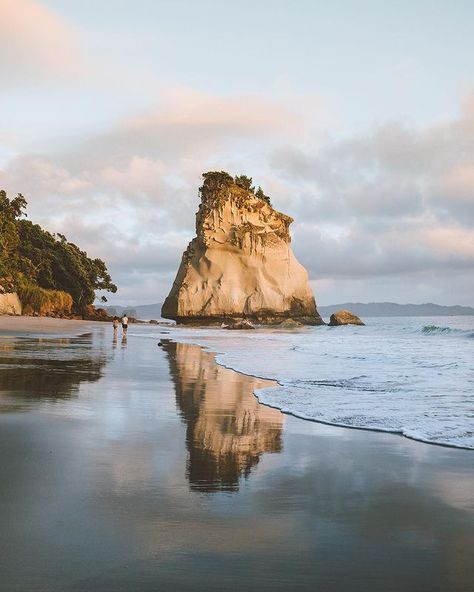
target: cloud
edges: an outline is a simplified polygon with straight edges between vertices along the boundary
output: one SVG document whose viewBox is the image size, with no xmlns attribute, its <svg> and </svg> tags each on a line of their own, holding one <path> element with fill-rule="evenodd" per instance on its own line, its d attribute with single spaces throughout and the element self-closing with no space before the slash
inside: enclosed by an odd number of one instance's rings
<svg viewBox="0 0 474 592">
<path fill-rule="evenodd" d="M 249 159 L 262 160 L 272 142 L 297 138 L 304 130 L 304 119 L 289 99 L 278 101 L 263 97 L 251 96 L 229 97 L 212 95 L 187 89 L 174 89 L 165 93 L 158 104 L 141 115 L 126 119 L 105 133 L 87 138 L 54 154 L 25 154 L 11 159 L 4 168 L 1 178 L 3 185 L 11 192 L 21 191 L 30 198 L 30 207 L 36 211 L 36 203 L 53 205 L 55 201 L 66 211 L 78 210 L 86 218 L 91 210 L 98 216 L 101 209 L 113 208 L 117 210 L 134 205 L 129 218 L 166 218 L 169 223 L 192 228 L 200 175 L 204 170 L 227 167 L 237 173 L 248 171 Z M 317 112 L 318 100 L 303 100 L 305 105 Z M 189 217 L 183 217 L 183 210 L 190 208 Z"/>
<path fill-rule="evenodd" d="M 471 201 L 474 194 L 474 159 L 471 161 L 457 164 L 440 177 L 441 185 L 444 191 L 455 198 L 467 202 Z"/>
<path fill-rule="evenodd" d="M 189 164 L 197 160 L 201 163 L 205 159 L 220 160 L 238 155 L 248 159 L 250 155 L 258 154 L 264 145 L 267 153 L 269 142 L 298 141 L 306 132 L 306 117 L 323 120 L 327 117 L 322 102 L 316 98 L 304 99 L 289 96 L 279 100 L 269 97 L 249 94 L 236 96 L 214 95 L 186 88 L 171 88 L 161 91 L 159 100 L 146 111 L 134 117 L 129 117 L 102 135 L 84 142 L 81 152 L 71 155 L 76 162 L 82 156 L 83 166 L 87 161 L 107 158 L 109 162 L 121 166 L 131 155 L 173 162 L 178 158 Z"/>
<path fill-rule="evenodd" d="M 458 118 L 418 129 L 392 123 L 377 127 L 355 137 L 329 141 L 315 150 L 288 144 L 273 151 L 270 160 L 275 175 L 280 181 L 278 193 L 290 195 L 291 199 L 284 200 L 287 210 L 295 219 L 293 244 L 295 251 L 315 279 L 324 279 L 325 293 L 336 300 L 352 300 L 349 282 L 366 284 L 368 294 L 375 283 L 380 294 L 380 282 L 387 282 L 387 300 L 395 300 L 393 286 L 396 278 L 399 284 L 398 293 L 406 295 L 419 278 L 424 278 L 419 291 L 414 291 L 414 299 L 428 292 L 426 286 L 430 281 L 433 294 L 445 293 L 441 301 L 473 303 L 467 286 L 474 288 L 474 144 L 474 101 L 471 96 L 466 102 Z M 344 287 L 345 295 L 337 298 L 333 282 Z"/>
<path fill-rule="evenodd" d="M 54 154 L 22 155 L 12 159 L 0 173 L 0 184 L 12 193 L 22 191 L 29 200 L 29 216 L 53 231 L 61 231 L 95 256 L 104 258 L 123 290 L 117 298 L 131 302 L 161 300 L 167 293 L 186 243 L 193 237 L 194 216 L 198 203 L 197 190 L 203 170 L 220 169 L 258 175 L 254 180 L 272 196 L 275 207 L 295 217 L 293 248 L 314 280 L 327 288 L 326 294 L 336 294 L 335 283 L 348 291 L 337 300 L 351 300 L 350 285 L 376 285 L 379 294 L 385 281 L 388 301 L 398 299 L 392 288 L 399 282 L 400 294 L 424 277 L 416 294 L 427 294 L 429 282 L 450 274 L 444 290 L 444 303 L 456 300 L 455 285 L 468 300 L 467 278 L 474 268 L 474 101 L 468 100 L 458 118 L 419 129 L 391 123 L 368 130 L 365 134 L 334 140 L 317 133 L 327 116 L 318 99 L 291 97 L 281 100 L 259 96 L 217 96 L 186 89 L 171 89 L 152 109 L 123 121 L 111 129 Z M 432 283 L 433 293 L 443 293 L 439 286 Z"/>
<path fill-rule="evenodd" d="M 115 279 L 123 287 L 121 298 L 135 289 L 144 298 L 151 285 L 150 275 L 154 274 L 159 292 L 153 299 L 161 298 L 171 283 L 183 250 L 192 237 L 198 201 L 197 190 L 204 170 L 229 166 L 236 173 L 247 171 L 249 153 L 268 152 L 263 147 L 276 138 L 296 138 L 303 130 L 303 119 L 292 111 L 289 102 L 249 96 L 236 97 L 214 96 L 190 90 L 175 89 L 164 94 L 159 104 L 141 115 L 127 119 L 108 131 L 54 154 L 25 154 L 11 159 L 0 173 L 0 185 L 13 194 L 20 191 L 28 198 L 28 216 L 51 231 L 63 233 L 91 254 L 105 259 Z M 235 157 L 235 152 L 244 155 L 238 163 Z"/>
<path fill-rule="evenodd" d="M 474 154 L 474 99 L 469 99 L 457 120 L 435 124 L 423 129 L 412 129 L 393 123 L 377 127 L 363 135 L 330 143 L 313 152 L 289 145 L 274 151 L 271 158 L 272 166 L 289 184 L 298 183 L 314 215 L 320 214 L 323 219 L 337 218 L 340 222 L 358 218 L 369 222 L 373 219 L 416 216 L 423 211 L 438 209 L 461 225 L 473 223 Z"/>
<path fill-rule="evenodd" d="M 419 219 L 407 225 L 395 225 L 369 233 L 355 226 L 348 228 L 337 237 L 311 223 L 298 224 L 295 230 L 294 247 L 304 265 L 309 269 L 311 277 L 322 279 L 350 279 L 398 276 L 430 271 L 457 270 L 462 273 L 474 269 L 474 230 L 463 229 L 456 226 L 443 226 Z"/>
<path fill-rule="evenodd" d="M 85 71 L 85 65 L 76 44 L 76 31 L 58 15 L 35 0 L 1 0 L 0 6 L 0 79 L 3 89 L 25 81 L 31 82 L 40 79 L 72 79 Z"/>
</svg>

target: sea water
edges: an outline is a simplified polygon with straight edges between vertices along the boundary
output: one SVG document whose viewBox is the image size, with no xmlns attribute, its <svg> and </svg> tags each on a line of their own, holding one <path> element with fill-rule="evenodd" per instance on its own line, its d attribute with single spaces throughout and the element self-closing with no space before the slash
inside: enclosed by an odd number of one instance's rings
<svg viewBox="0 0 474 592">
<path fill-rule="evenodd" d="M 241 331 L 230 331 L 222 329 L 178 328 L 170 329 L 169 337 L 182 341 L 198 343 L 217 353 L 217 362 L 244 373 L 276 380 L 280 386 L 261 390 L 256 393 L 261 402 L 301 418 L 346 427 L 392 432 L 430 443 L 474 449 L 474 316 L 457 316 L 453 317 L 432 317 L 366 318 L 366 326 L 310 327 L 289 330 L 275 328 Z"/>
</svg>

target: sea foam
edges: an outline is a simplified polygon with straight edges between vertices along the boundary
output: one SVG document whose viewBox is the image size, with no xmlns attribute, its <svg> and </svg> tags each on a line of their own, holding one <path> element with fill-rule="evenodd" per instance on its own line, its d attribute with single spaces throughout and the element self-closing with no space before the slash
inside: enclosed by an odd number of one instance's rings
<svg viewBox="0 0 474 592">
<path fill-rule="evenodd" d="M 430 443 L 474 449 L 474 317 L 447 317 L 426 319 L 412 317 L 365 319 L 366 327 L 307 327 L 296 330 L 263 329 L 256 331 L 228 331 L 216 329 L 173 329 L 170 337 L 177 340 L 198 343 L 217 353 L 217 362 L 242 372 L 278 381 L 279 387 L 260 390 L 256 394 L 261 402 L 301 418 L 346 427 L 393 432 Z"/>
</svg>

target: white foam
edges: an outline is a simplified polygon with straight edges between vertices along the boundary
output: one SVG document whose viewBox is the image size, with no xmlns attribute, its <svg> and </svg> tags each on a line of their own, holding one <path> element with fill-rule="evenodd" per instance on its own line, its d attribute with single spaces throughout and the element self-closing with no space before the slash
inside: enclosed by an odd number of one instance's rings
<svg viewBox="0 0 474 592">
<path fill-rule="evenodd" d="M 198 343 L 216 352 L 218 363 L 242 372 L 279 381 L 281 387 L 260 390 L 257 394 L 261 402 L 302 418 L 336 425 L 400 433 L 411 438 L 433 443 L 474 449 L 474 317 L 465 317 L 369 319 L 366 327 L 319 327 L 296 330 L 228 331 L 212 329 L 174 329 L 169 337 L 177 340 Z"/>
</svg>

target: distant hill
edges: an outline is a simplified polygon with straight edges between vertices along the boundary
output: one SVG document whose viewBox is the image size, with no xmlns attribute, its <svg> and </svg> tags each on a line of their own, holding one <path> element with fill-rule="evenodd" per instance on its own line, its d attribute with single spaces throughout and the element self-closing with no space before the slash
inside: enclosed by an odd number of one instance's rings
<svg viewBox="0 0 474 592">
<path fill-rule="evenodd" d="M 425 316 L 451 316 L 470 315 L 474 316 L 474 307 L 469 307 L 456 305 L 454 306 L 444 306 L 431 303 L 421 304 L 400 304 L 387 302 L 377 303 L 349 303 L 344 303 L 325 306 L 318 306 L 319 313 L 324 317 L 329 317 L 332 313 L 342 309 L 347 309 L 361 317 L 380 317 Z M 120 315 L 127 311 L 128 316 L 138 318 L 143 320 L 160 319 L 162 303 L 157 303 L 148 305 L 110 306 L 104 307 L 110 315 Z"/>
<path fill-rule="evenodd" d="M 388 302 L 380 303 L 346 303 L 324 306 L 318 306 L 318 310 L 322 316 L 328 317 L 333 313 L 342 309 L 346 309 L 361 317 L 387 317 L 410 316 L 447 316 L 474 315 L 474 308 L 470 307 L 456 305 L 454 306 L 444 306 L 431 303 L 419 304 L 399 304 Z"/>
<path fill-rule="evenodd" d="M 162 303 L 154 303 L 156 304 L 140 305 L 134 307 L 137 312 L 138 318 L 145 320 L 156 319 L 161 319 L 161 313 Z"/>
<path fill-rule="evenodd" d="M 102 307 L 111 315 L 121 316 L 125 311 L 128 316 L 144 320 L 148 320 L 153 319 L 157 320 L 161 318 L 161 311 L 162 303 L 155 303 L 157 304 L 121 306 L 119 305 Z"/>
</svg>

